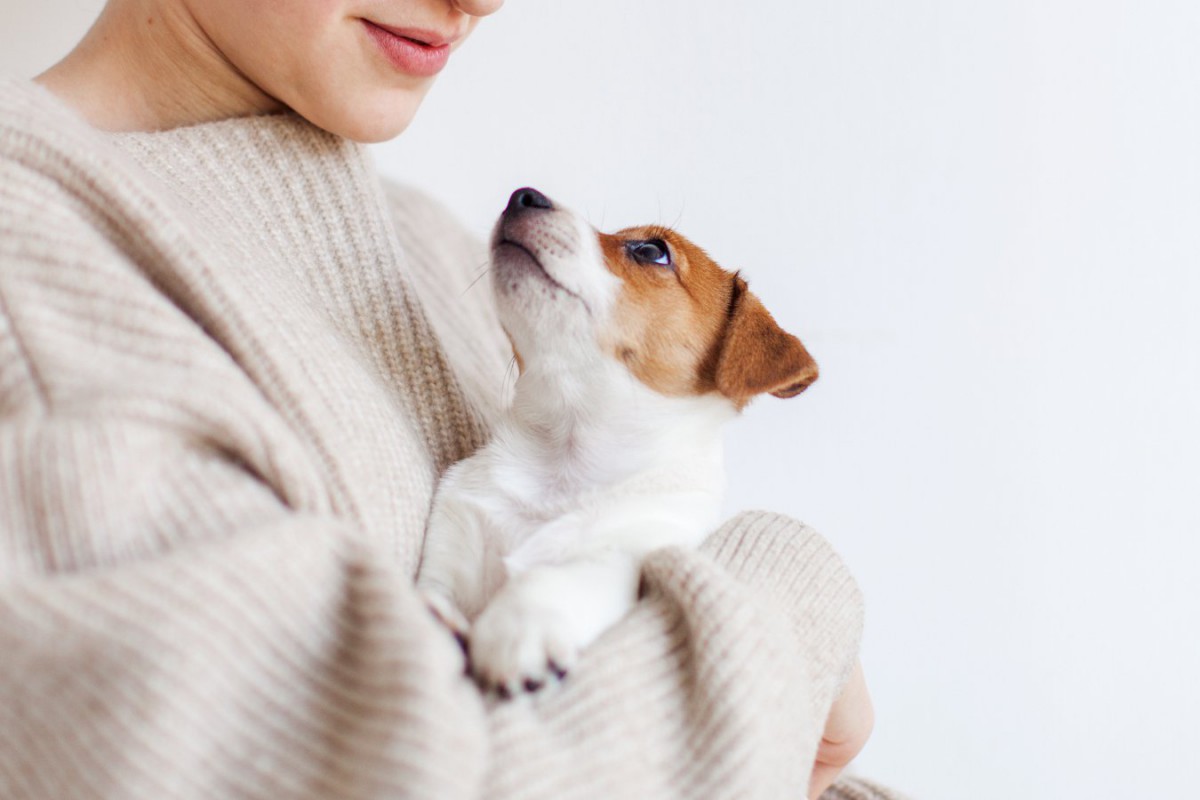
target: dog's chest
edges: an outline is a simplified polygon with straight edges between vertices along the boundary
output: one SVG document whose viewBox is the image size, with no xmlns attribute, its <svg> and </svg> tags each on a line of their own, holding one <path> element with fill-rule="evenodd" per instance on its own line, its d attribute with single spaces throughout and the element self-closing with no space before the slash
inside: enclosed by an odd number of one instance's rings
<svg viewBox="0 0 1200 800">
<path fill-rule="evenodd" d="M 659 462 L 646 469 L 630 471 L 630 459 L 597 465 L 585 459 L 534 460 L 518 457 L 501 446 L 489 446 L 457 466 L 444 484 L 442 501 L 456 509 L 458 515 L 470 518 L 482 535 L 490 553 L 509 562 L 511 569 L 576 557 L 619 541 L 655 539 L 672 530 L 670 542 L 705 533 L 720 505 L 722 481 L 719 452 L 703 458 L 691 453 L 675 462 Z"/>
<path fill-rule="evenodd" d="M 511 548 L 545 527 L 561 520 L 597 513 L 606 506 L 610 507 L 635 493 L 639 483 L 647 483 L 647 476 L 637 474 L 615 477 L 575 460 L 565 459 L 554 462 L 532 462 L 503 453 L 484 453 L 476 467 L 477 479 L 470 481 L 469 499 L 484 512 L 486 525 L 492 534 Z"/>
</svg>

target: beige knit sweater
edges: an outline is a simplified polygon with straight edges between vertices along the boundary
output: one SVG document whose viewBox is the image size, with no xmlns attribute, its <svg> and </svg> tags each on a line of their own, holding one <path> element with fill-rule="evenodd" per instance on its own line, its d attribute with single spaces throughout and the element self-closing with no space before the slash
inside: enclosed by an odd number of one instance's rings
<svg viewBox="0 0 1200 800">
<path fill-rule="evenodd" d="M 502 403 L 509 352 L 483 284 L 467 290 L 484 260 L 475 243 L 429 199 L 379 183 L 363 150 L 289 115 L 240 119 L 151 134 L 101 135 L 30 82 L 0 82 L 0 798 L 802 797 L 824 718 L 856 655 L 862 615 L 860 595 L 840 560 L 813 530 L 775 514 L 744 513 L 715 533 L 700 553 L 664 550 L 646 565 L 647 600 L 589 650 L 564 686 L 498 705 L 484 699 L 464 676 L 458 647 L 427 615 L 411 587 L 431 495 L 440 471 L 479 445 Z M 884 797 L 865 782 L 848 782 L 831 797 Z"/>
</svg>

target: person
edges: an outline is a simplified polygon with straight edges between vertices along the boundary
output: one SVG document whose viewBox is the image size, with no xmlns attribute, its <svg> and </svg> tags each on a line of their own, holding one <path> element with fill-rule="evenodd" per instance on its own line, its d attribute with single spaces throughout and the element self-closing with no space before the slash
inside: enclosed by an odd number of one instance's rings
<svg viewBox="0 0 1200 800">
<path fill-rule="evenodd" d="M 112 0 L 72 53 L 35 80 L 0 84 L 0 576 L 0 797 L 298 797 L 787 796 L 892 797 L 890 791 L 862 779 L 833 781 L 864 744 L 873 722 L 857 651 L 862 618 L 861 595 L 840 560 L 812 529 L 775 514 L 742 513 L 711 536 L 700 553 L 664 550 L 644 566 L 645 601 L 585 655 L 578 671 L 552 690 L 505 702 L 482 696 L 462 673 L 462 652 L 423 608 L 412 585 L 430 500 L 439 472 L 480 445 L 498 412 L 510 353 L 486 292 L 465 292 L 484 256 L 475 241 L 429 198 L 378 179 L 361 144 L 401 134 L 448 57 L 503 0 L 276 0 Z"/>
</svg>

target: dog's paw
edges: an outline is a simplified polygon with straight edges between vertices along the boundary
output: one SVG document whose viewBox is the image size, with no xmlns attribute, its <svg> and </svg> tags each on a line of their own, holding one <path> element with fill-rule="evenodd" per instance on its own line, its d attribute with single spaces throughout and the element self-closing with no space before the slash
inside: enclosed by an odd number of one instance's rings
<svg viewBox="0 0 1200 800">
<path fill-rule="evenodd" d="M 469 649 L 470 670 L 483 689 L 493 689 L 505 698 L 523 691 L 536 692 L 552 680 L 560 679 L 573 667 L 579 653 L 579 643 L 568 621 L 553 609 L 523 605 L 514 596 L 501 594 L 481 614 L 472 628 Z"/>
<path fill-rule="evenodd" d="M 471 625 L 465 616 L 448 597 L 439 593 L 422 589 L 420 593 L 427 607 L 436 620 L 452 633 L 465 652 L 470 631 Z"/>
</svg>

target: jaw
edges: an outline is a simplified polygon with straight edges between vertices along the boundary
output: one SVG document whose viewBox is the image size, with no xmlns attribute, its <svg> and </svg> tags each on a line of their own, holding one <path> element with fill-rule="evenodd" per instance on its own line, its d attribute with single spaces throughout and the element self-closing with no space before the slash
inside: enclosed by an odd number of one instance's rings
<svg viewBox="0 0 1200 800">
<path fill-rule="evenodd" d="M 535 349 L 537 343 L 530 338 L 544 339 L 550 332 L 582 328 L 593 316 L 591 309 L 582 297 L 549 272 L 530 249 L 522 244 L 501 240 L 494 245 L 492 253 L 493 284 L 498 310 L 507 332 L 515 340 L 519 339 L 523 352 Z"/>
<path fill-rule="evenodd" d="M 541 213 L 501 217 L 493 230 L 491 246 L 494 291 L 501 322 L 525 369 L 541 363 L 561 369 L 574 364 L 579 368 L 588 367 L 596 339 L 597 326 L 606 319 L 617 290 L 617 280 L 606 271 L 593 228 L 565 208 Z"/>
<path fill-rule="evenodd" d="M 540 295 L 545 298 L 550 291 L 557 295 L 566 294 L 581 302 L 590 315 L 586 301 L 576 292 L 565 286 L 545 269 L 531 250 L 524 244 L 506 239 L 500 239 L 493 249 L 493 260 L 498 272 L 498 279 L 502 277 L 509 281 L 508 286 L 498 286 L 498 291 L 508 294 L 520 291 L 522 283 L 540 284 Z"/>
</svg>

